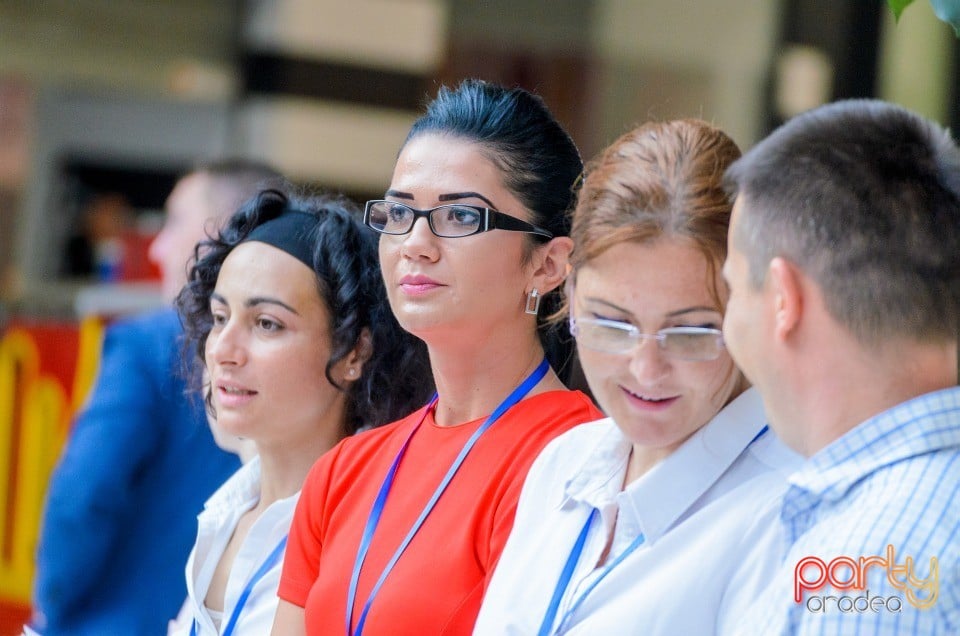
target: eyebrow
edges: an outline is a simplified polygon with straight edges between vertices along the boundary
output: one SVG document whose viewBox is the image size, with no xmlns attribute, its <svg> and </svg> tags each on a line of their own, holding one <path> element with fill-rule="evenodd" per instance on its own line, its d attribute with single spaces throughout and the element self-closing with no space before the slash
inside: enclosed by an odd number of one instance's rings
<svg viewBox="0 0 960 636">
<path fill-rule="evenodd" d="M 459 193 L 439 194 L 438 201 L 448 201 L 469 198 L 477 198 L 485 202 L 492 208 L 496 208 L 495 204 L 483 195 L 476 192 L 463 192 Z"/>
<path fill-rule="evenodd" d="M 492 209 L 498 208 L 494 203 L 480 193 L 469 191 L 471 192 L 449 193 L 442 194 L 438 196 L 438 201 L 451 201 L 469 198 L 477 198 L 483 201 Z M 391 196 L 404 199 L 413 200 L 415 197 L 410 193 L 390 189 L 386 191 L 385 196 Z"/>
<path fill-rule="evenodd" d="M 244 306 L 248 308 L 263 304 L 276 305 L 282 307 L 287 310 L 296 315 L 300 315 L 298 311 L 289 305 L 278 299 L 269 297 L 253 297 L 248 299 L 244 302 Z M 211 299 L 225 305 L 229 305 L 225 298 L 216 293 L 211 293 Z"/>
<path fill-rule="evenodd" d="M 716 308 L 707 306 L 692 306 L 668 312 L 664 317 L 671 318 L 690 313 L 699 312 L 704 312 L 721 313 Z M 591 297 L 587 297 L 586 300 L 607 306 L 618 311 L 633 316 L 632 312 L 611 302 L 599 298 Z"/>
</svg>

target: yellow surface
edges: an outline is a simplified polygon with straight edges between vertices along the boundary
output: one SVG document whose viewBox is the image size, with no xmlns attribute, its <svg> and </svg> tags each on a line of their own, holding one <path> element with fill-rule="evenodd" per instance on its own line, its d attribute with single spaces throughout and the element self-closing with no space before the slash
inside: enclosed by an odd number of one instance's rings
<svg viewBox="0 0 960 636">
<path fill-rule="evenodd" d="M 37 344 L 26 330 L 11 329 L 0 340 L 0 598 L 29 604 L 34 568 L 34 556 L 47 483 L 65 442 L 72 416 L 85 400 L 97 371 L 103 330 L 102 322 L 96 318 L 88 318 L 81 323 L 75 377 L 69 394 L 58 379 L 40 372 L 40 362 Z"/>
</svg>

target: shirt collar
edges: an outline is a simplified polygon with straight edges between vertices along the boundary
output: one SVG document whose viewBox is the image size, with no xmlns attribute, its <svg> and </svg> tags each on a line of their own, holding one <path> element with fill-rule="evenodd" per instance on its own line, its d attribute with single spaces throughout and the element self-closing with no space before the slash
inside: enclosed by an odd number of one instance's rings
<svg viewBox="0 0 960 636">
<path fill-rule="evenodd" d="M 228 511 L 233 511 L 239 508 L 248 507 L 260 499 L 260 477 L 261 473 L 260 460 L 258 454 L 244 465 L 221 485 L 209 498 L 204 505 L 204 509 L 211 512 Z"/>
<path fill-rule="evenodd" d="M 910 458 L 943 449 L 960 447 L 960 387 L 952 387 L 916 397 L 874 416 L 855 427 L 808 459 L 802 468 L 790 478 L 791 492 L 799 496 L 797 489 L 816 496 L 807 500 L 837 500 L 844 496 L 854 484 L 881 468 Z"/>
<path fill-rule="evenodd" d="M 630 514 L 635 516 L 647 542 L 654 542 L 663 534 L 715 483 L 765 426 L 762 401 L 756 389 L 748 389 L 723 409 L 709 422 L 696 432 L 670 455 L 621 492 L 622 481 L 632 445 L 613 422 L 588 453 L 583 464 L 566 485 L 562 505 L 584 504 L 601 509 L 615 499 L 619 501 L 620 514 Z"/>
</svg>

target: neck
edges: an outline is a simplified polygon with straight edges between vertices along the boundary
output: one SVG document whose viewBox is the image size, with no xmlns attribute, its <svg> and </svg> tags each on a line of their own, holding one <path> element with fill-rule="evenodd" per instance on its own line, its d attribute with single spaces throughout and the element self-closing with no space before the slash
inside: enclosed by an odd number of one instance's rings
<svg viewBox="0 0 960 636">
<path fill-rule="evenodd" d="M 450 426 L 474 420 L 490 414 L 543 360 L 544 352 L 534 332 L 523 342 L 498 338 L 493 338 L 479 345 L 475 342 L 463 347 L 449 347 L 429 346 L 430 361 L 439 396 L 434 418 L 439 426 Z M 543 392 L 565 388 L 551 369 L 544 378 L 528 393 L 528 397 Z"/>
<path fill-rule="evenodd" d="M 675 450 L 676 446 L 668 448 L 653 448 L 636 444 L 633 444 L 627 466 L 622 487 L 623 490 L 631 483 L 635 481 L 641 477 L 658 463 L 668 456 Z"/>
<path fill-rule="evenodd" d="M 906 344 L 884 346 L 880 351 L 848 351 L 845 361 L 833 356 L 806 372 L 810 389 L 782 411 L 791 415 L 783 418 L 788 424 L 790 446 L 810 457 L 866 420 L 913 398 L 957 385 L 957 359 L 955 346 Z M 829 374 L 823 373 L 823 369 L 831 369 Z"/>
<path fill-rule="evenodd" d="M 274 502 L 292 496 L 301 489 L 308 472 L 319 457 L 329 450 L 343 437 L 339 417 L 336 425 L 321 423 L 317 425 L 318 434 L 307 440 L 286 441 L 279 443 L 256 442 L 261 465 L 260 498 L 255 510 L 262 511 Z"/>
</svg>

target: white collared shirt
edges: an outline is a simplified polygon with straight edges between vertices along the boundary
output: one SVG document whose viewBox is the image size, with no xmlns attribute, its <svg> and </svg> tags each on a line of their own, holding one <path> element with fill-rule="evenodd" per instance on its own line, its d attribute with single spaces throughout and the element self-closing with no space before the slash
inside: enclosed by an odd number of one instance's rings
<svg viewBox="0 0 960 636">
<path fill-rule="evenodd" d="M 577 536 L 595 508 L 601 520 L 592 524 L 582 553 L 562 598 L 553 629 L 563 622 L 564 634 L 712 634 L 721 612 L 738 611 L 746 604 L 728 585 L 757 536 L 776 519 L 778 500 L 786 488 L 786 476 L 802 461 L 769 431 L 758 438 L 766 423 L 759 394 L 751 388 L 731 403 L 669 456 L 622 491 L 631 444 L 610 418 L 579 426 L 553 441 L 537 459 L 527 477 L 519 502 L 515 524 L 485 597 L 473 634 L 485 636 L 536 634 Z M 574 612 L 563 619 L 576 600 L 603 570 L 596 567 L 615 523 L 614 540 L 608 563 L 642 532 L 644 542 L 601 580 Z M 770 555 L 772 569 L 779 555 Z"/>
<path fill-rule="evenodd" d="M 255 520 L 236 555 L 228 578 L 221 621 L 215 621 L 204 603 L 215 570 L 242 515 L 258 504 L 260 493 L 260 460 L 256 456 L 232 476 L 208 500 L 198 518 L 198 537 L 186 566 L 187 604 L 179 617 L 170 624 L 168 636 L 185 636 L 189 634 L 193 620 L 197 620 L 198 636 L 219 635 L 229 619 L 247 583 L 289 531 L 299 493 L 273 503 Z M 282 557 L 254 586 L 240 613 L 233 636 L 269 634 L 278 603 L 277 590 L 283 562 Z"/>
</svg>

